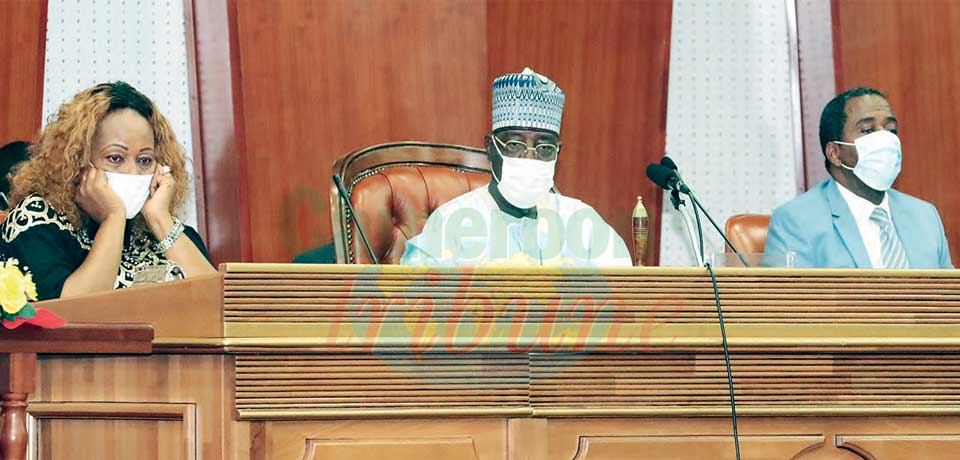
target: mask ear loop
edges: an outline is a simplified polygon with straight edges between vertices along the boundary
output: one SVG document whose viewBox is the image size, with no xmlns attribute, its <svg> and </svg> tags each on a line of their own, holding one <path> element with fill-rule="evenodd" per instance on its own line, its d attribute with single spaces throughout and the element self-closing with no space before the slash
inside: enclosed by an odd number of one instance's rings
<svg viewBox="0 0 960 460">
<path fill-rule="evenodd" d="M 840 145 L 852 146 L 856 148 L 856 144 L 854 143 L 845 142 L 841 141 L 830 141 L 835 144 Z M 840 159 L 841 167 L 848 170 L 853 171 L 855 167 L 851 167 L 843 163 L 842 159 Z M 858 158 L 859 156 L 859 151 L 857 151 L 858 155 Z M 859 158 L 858 159 L 859 162 Z"/>
<path fill-rule="evenodd" d="M 501 166 L 503 162 L 503 156 L 497 144 L 497 140 L 495 139 L 493 134 L 489 135 L 497 153 L 501 158 Z M 495 169 L 491 163 L 491 173 L 495 180 L 497 184 L 501 184 L 501 179 L 497 177 Z"/>
</svg>

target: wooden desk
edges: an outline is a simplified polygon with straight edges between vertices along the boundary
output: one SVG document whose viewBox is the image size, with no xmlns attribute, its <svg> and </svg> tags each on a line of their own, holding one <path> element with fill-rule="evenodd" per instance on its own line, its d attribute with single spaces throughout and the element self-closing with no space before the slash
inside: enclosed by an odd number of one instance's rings
<svg viewBox="0 0 960 460">
<path fill-rule="evenodd" d="M 26 416 L 28 394 L 34 392 L 37 362 L 37 354 L 46 353 L 75 354 L 93 354 L 150 353 L 154 336 L 151 325 L 93 324 L 69 324 L 57 329 L 44 329 L 29 325 L 23 325 L 14 330 L 0 329 L 0 393 L 2 397 L 2 426 L 0 430 L 0 457 L 4 460 L 25 460 L 28 440 Z"/>
<path fill-rule="evenodd" d="M 217 276 L 40 305 L 74 321 L 111 317 L 155 324 L 154 355 L 139 357 L 42 357 L 38 365 L 40 385 L 29 406 L 34 428 L 43 434 L 33 452 L 40 458 L 61 458 L 84 447 L 92 458 L 312 459 L 321 458 L 606 459 L 632 457 L 655 459 L 732 459 L 725 375 L 710 279 L 702 269 L 630 268 L 597 271 L 536 269 L 428 270 L 399 267 L 227 264 Z M 960 272 L 941 271 L 717 269 L 731 347 L 744 459 L 947 459 L 960 449 Z"/>
</svg>

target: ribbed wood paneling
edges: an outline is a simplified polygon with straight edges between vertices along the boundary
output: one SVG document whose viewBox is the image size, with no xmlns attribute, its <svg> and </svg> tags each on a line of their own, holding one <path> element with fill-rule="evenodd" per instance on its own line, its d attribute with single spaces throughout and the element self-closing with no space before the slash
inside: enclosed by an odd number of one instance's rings
<svg viewBox="0 0 960 460">
<path fill-rule="evenodd" d="M 437 411 L 478 414 L 485 408 L 525 410 L 540 416 L 643 414 L 723 415 L 729 399 L 711 281 L 703 269 L 646 268 L 598 270 L 512 269 L 413 269 L 408 267 L 249 265 L 228 265 L 224 273 L 225 349 L 237 355 L 237 407 L 242 419 L 400 415 L 409 409 L 430 417 Z M 960 277 L 956 271 L 899 271 L 726 269 L 716 271 L 730 339 L 739 404 L 747 415 L 842 413 L 848 414 L 953 413 L 960 411 Z"/>
<path fill-rule="evenodd" d="M 371 272 L 368 268 L 351 273 L 226 273 L 224 284 L 224 318 L 227 323 L 314 322 L 345 322 L 365 319 L 382 312 L 384 322 L 450 321 L 463 320 L 466 311 L 473 322 L 494 322 L 516 317 L 517 312 L 523 312 L 528 322 L 554 318 L 558 312 L 594 309 L 620 324 L 641 322 L 674 323 L 712 323 L 717 315 L 710 278 L 691 269 L 668 275 L 656 270 L 637 270 L 632 274 L 572 271 L 568 274 L 551 274 L 546 271 L 519 274 L 443 271 L 420 273 Z M 719 270 L 719 290 L 728 323 L 787 323 L 957 324 L 960 319 L 960 276 L 943 277 L 941 271 L 902 273 L 893 272 L 840 276 L 799 271 L 730 271 Z M 410 315 L 409 312 L 425 312 L 429 315 Z"/>
<path fill-rule="evenodd" d="M 895 407 L 956 407 L 960 402 L 960 356 L 919 354 L 735 354 L 731 356 L 738 406 L 749 407 L 791 406 L 796 407 Z M 723 355 L 646 354 L 636 355 L 553 355 L 531 354 L 531 404 L 535 407 L 726 407 L 730 401 Z"/>
<path fill-rule="evenodd" d="M 357 355 L 341 354 L 334 355 L 237 355 L 236 360 L 236 401 L 238 411 L 252 413 L 259 410 L 380 409 L 404 409 L 454 407 L 468 411 L 472 408 L 506 408 L 529 407 L 529 369 L 527 356 L 522 354 L 480 355 L 471 354 L 454 356 L 439 354 Z"/>
</svg>

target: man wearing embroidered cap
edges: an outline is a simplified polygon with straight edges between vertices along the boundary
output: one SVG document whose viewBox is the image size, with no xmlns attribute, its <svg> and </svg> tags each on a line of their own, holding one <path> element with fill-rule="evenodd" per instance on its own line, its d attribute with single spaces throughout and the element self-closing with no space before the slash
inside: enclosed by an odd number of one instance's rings
<svg viewBox="0 0 960 460">
<path fill-rule="evenodd" d="M 631 266 L 631 258 L 624 242 L 594 209 L 581 201 L 553 192 L 555 170 L 562 146 L 559 138 L 565 95 L 553 81 L 526 68 L 522 73 L 502 75 L 493 82 L 493 115 L 492 132 L 485 137 L 485 145 L 492 169 L 492 181 L 487 185 L 460 196 L 442 205 L 429 216 L 422 233 L 408 240 L 402 263 L 413 265 L 484 265 Z"/>
</svg>

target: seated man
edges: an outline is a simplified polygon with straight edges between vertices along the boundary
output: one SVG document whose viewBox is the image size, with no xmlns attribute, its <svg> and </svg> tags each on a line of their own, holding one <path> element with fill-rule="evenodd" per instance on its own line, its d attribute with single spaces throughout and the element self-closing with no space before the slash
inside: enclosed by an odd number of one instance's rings
<svg viewBox="0 0 960 460">
<path fill-rule="evenodd" d="M 631 258 L 623 240 L 591 207 L 578 200 L 553 192 L 555 166 L 561 149 L 559 134 L 565 96 L 557 85 L 545 77 L 525 68 L 522 74 L 510 74 L 499 77 L 493 82 L 493 130 L 484 140 L 494 179 L 487 185 L 460 196 L 442 205 L 429 216 L 421 233 L 409 240 L 401 261 L 405 264 L 454 266 L 495 264 L 581 266 L 631 266 Z"/>
<path fill-rule="evenodd" d="M 831 177 L 773 212 L 765 248 L 768 253 L 796 252 L 797 267 L 889 268 L 953 268 L 943 226 L 937 209 L 931 204 L 890 188 L 901 170 L 901 145 L 897 134 L 898 123 L 885 96 L 877 90 L 869 88 L 855 88 L 837 96 L 826 105 L 821 116 L 819 131 L 821 146 L 826 158 L 826 166 Z"/>
</svg>

